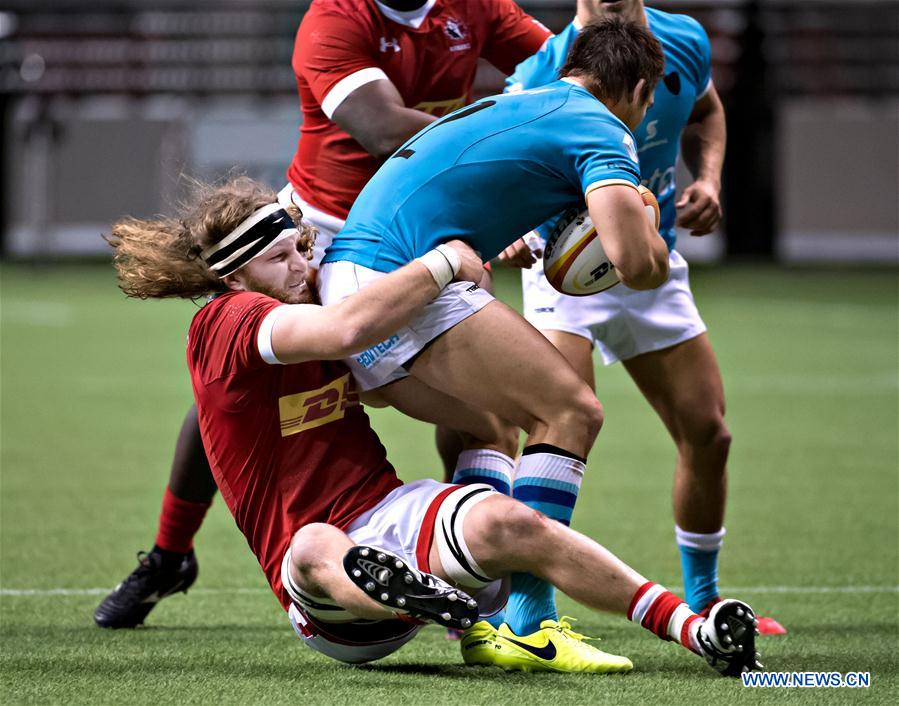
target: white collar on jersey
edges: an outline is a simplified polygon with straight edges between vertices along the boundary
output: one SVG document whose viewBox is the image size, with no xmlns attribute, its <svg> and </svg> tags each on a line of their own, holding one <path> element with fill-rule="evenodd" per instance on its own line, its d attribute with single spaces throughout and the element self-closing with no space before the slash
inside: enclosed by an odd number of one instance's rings
<svg viewBox="0 0 899 706">
<path fill-rule="evenodd" d="M 576 30 L 580 31 L 583 29 L 583 25 L 578 16 L 576 14 L 573 20 L 572 24 Z"/>
<path fill-rule="evenodd" d="M 581 80 L 576 77 L 570 76 L 565 76 L 558 80 L 564 82 L 584 88 L 585 88 L 584 84 Z"/>
<path fill-rule="evenodd" d="M 409 26 L 416 29 L 421 26 L 430 11 L 436 3 L 436 0 L 429 0 L 420 8 L 410 11 L 398 11 L 376 0 L 374 1 L 382 13 L 389 19 L 399 24 Z"/>
</svg>

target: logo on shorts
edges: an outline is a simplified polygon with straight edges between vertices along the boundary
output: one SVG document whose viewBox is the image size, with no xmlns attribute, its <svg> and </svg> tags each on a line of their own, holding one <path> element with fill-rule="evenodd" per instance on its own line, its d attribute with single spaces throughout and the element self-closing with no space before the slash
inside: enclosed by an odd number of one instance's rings
<svg viewBox="0 0 899 706">
<path fill-rule="evenodd" d="M 358 404 L 358 394 L 350 381 L 350 373 L 343 376 L 318 389 L 280 397 L 278 401 L 279 409 L 281 435 L 284 437 L 321 426 L 343 418 L 347 407 Z"/>
<path fill-rule="evenodd" d="M 401 340 L 397 334 L 387 339 L 366 350 L 355 358 L 356 362 L 366 369 L 371 369 L 375 363 L 394 347 Z"/>
</svg>

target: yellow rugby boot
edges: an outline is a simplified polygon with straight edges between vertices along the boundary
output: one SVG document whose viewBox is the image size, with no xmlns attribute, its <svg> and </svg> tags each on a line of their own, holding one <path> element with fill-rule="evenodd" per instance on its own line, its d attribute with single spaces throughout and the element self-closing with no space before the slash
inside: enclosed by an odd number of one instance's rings
<svg viewBox="0 0 899 706">
<path fill-rule="evenodd" d="M 465 665 L 502 666 L 493 654 L 504 650 L 503 645 L 497 643 L 497 633 L 495 628 L 486 621 L 482 620 L 462 632 L 460 640 L 460 647 Z"/>
<path fill-rule="evenodd" d="M 523 649 L 512 642 L 502 639 L 496 629 L 485 621 L 480 621 L 473 626 L 463 632 L 460 645 L 464 663 L 469 666 L 494 666 L 510 671 L 544 671 L 543 667 L 539 661 L 535 659 L 527 649 Z"/>
<path fill-rule="evenodd" d="M 504 622 L 497 630 L 482 620 L 464 632 L 461 645 L 464 662 L 470 665 L 494 665 L 507 670 L 524 671 L 548 671 L 568 673 L 616 673 L 627 672 L 633 669 L 633 663 L 627 658 L 606 653 L 587 643 L 588 638 L 572 630 L 568 619 L 564 618 L 557 622 L 550 620 L 542 621 L 540 630 L 527 636 L 516 636 Z"/>
</svg>

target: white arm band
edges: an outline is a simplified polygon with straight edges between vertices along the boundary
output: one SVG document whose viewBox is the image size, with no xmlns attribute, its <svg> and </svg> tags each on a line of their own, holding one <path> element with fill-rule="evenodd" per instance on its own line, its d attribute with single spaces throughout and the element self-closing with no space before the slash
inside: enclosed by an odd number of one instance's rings
<svg viewBox="0 0 899 706">
<path fill-rule="evenodd" d="M 449 284 L 461 268 L 461 259 L 458 253 L 448 245 L 443 244 L 416 259 L 426 266 L 440 289 Z"/>
<path fill-rule="evenodd" d="M 321 109 L 328 119 L 332 121 L 334 112 L 351 93 L 362 86 L 377 80 L 390 80 L 381 68 L 371 67 L 356 72 L 342 79 L 336 84 L 331 89 L 321 102 Z"/>
<path fill-rule="evenodd" d="M 269 312 L 260 324 L 257 335 L 257 345 L 260 355 L 265 362 L 272 365 L 276 365 L 283 364 L 276 356 L 273 350 L 271 337 L 275 323 L 280 316 L 287 311 L 290 305 L 281 305 Z"/>
</svg>

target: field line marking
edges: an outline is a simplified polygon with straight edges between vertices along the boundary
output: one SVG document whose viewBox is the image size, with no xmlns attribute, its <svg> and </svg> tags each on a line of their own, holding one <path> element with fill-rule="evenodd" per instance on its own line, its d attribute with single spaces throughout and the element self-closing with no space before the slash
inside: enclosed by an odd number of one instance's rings
<svg viewBox="0 0 899 706">
<path fill-rule="evenodd" d="M 874 594 L 881 593 L 888 594 L 899 593 L 899 585 L 859 585 L 857 586 L 765 586 L 743 587 L 724 587 L 720 592 L 728 594 L 756 593 L 771 594 Z M 104 595 L 110 591 L 111 587 L 105 588 L 54 588 L 46 589 L 28 588 L 22 589 L 0 588 L 0 597 L 36 597 L 59 596 L 85 596 Z M 213 595 L 256 594 L 269 593 L 269 588 L 245 588 L 198 588 L 190 590 L 190 594 Z M 676 592 L 680 592 L 682 587 L 672 587 Z"/>
<path fill-rule="evenodd" d="M 62 588 L 40 589 L 31 588 L 23 589 L 12 589 L 4 588 L 0 589 L 0 597 L 7 596 L 45 597 L 50 596 L 81 596 L 104 595 L 110 592 L 113 587 L 103 588 Z M 248 588 L 244 587 L 227 589 L 205 588 L 190 589 L 190 593 L 213 595 L 256 594 L 271 593 L 269 588 Z"/>
<path fill-rule="evenodd" d="M 791 594 L 859 594 L 882 593 L 899 593 L 899 585 L 891 586 L 862 586 L 766 586 L 744 587 L 725 587 L 721 589 L 721 593 L 735 594 L 744 593 Z"/>
</svg>

